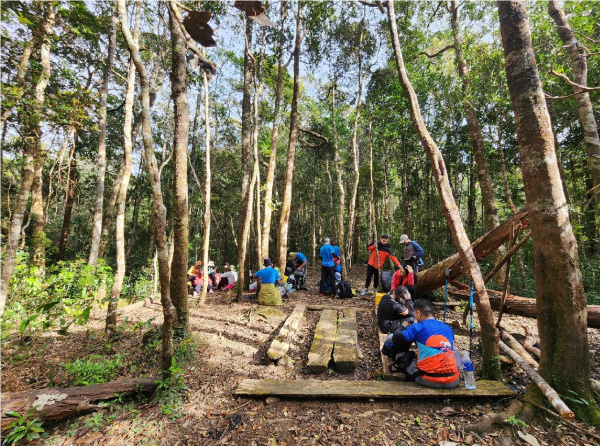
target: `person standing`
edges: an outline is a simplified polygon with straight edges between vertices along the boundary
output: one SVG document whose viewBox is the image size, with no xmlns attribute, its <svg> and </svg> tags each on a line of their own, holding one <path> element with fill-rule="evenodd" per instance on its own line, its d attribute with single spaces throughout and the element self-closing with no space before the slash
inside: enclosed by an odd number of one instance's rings
<svg viewBox="0 0 600 446">
<path fill-rule="evenodd" d="M 405 266 L 410 265 L 415 273 L 418 273 L 418 269 L 421 257 L 424 255 L 424 251 L 422 247 L 415 241 L 410 240 L 407 234 L 403 234 L 400 239 L 400 242 L 404 244 L 405 246 L 403 258 L 404 264 Z"/>
<path fill-rule="evenodd" d="M 376 250 L 374 242 L 370 243 L 367 248 L 371 253 L 367 267 L 367 276 L 365 284 L 365 288 L 361 294 L 361 296 L 367 295 L 371 281 L 373 277 L 374 288 L 376 292 L 379 282 L 379 271 L 385 263 L 388 258 L 389 257 L 394 264 L 398 267 L 402 265 L 394 255 L 391 249 L 391 245 L 389 243 L 389 238 L 387 234 L 380 236 L 380 240 L 377 244 L 377 248 Z"/>
<path fill-rule="evenodd" d="M 274 268 L 271 260 L 267 258 L 263 261 L 264 268 L 254 273 L 255 278 L 260 279 L 261 283 L 260 290 L 258 294 L 258 300 L 260 305 L 281 305 L 283 304 L 280 293 L 276 286 L 281 281 L 279 271 Z"/>
<path fill-rule="evenodd" d="M 319 287 L 319 296 L 323 296 L 325 284 L 329 278 L 330 284 L 335 284 L 335 264 L 334 259 L 339 258 L 336 254 L 334 249 L 330 242 L 330 238 L 324 238 L 324 245 L 320 249 L 320 256 L 322 261 L 321 276 Z M 335 297 L 336 292 L 335 287 L 332 287 L 332 297 Z"/>
</svg>

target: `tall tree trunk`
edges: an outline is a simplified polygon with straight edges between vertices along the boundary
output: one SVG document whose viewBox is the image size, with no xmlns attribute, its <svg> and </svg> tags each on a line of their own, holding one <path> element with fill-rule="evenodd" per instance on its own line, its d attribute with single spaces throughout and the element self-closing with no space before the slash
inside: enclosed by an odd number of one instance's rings
<svg viewBox="0 0 600 446">
<path fill-rule="evenodd" d="M 107 163 L 106 158 L 107 118 L 107 101 L 110 78 L 116 50 L 116 39 L 117 19 L 116 15 L 112 15 L 111 21 L 108 50 L 100 93 L 99 129 L 98 156 L 98 174 L 96 182 L 95 199 L 95 206 L 92 227 L 92 236 L 91 247 L 88 262 L 89 265 L 95 265 L 99 257 L 98 253 L 101 239 L 104 201 L 105 176 Z"/>
<path fill-rule="evenodd" d="M 259 126 L 259 108 L 258 101 L 263 89 L 262 80 L 262 64 L 264 56 L 266 33 L 265 29 L 263 28 L 262 40 L 260 54 L 255 72 L 254 81 L 253 117 L 253 146 L 254 168 L 256 179 L 256 185 L 255 190 L 256 196 L 255 200 L 256 206 L 255 222 L 256 226 L 256 245 L 257 259 L 266 258 L 269 253 L 263 255 L 262 232 L 260 206 L 261 202 L 260 197 L 261 184 L 260 177 L 260 162 L 258 148 Z"/>
<path fill-rule="evenodd" d="M 402 188 L 403 200 L 405 209 L 404 216 L 404 232 L 412 233 L 412 217 L 411 213 L 410 200 L 408 194 L 408 174 L 410 167 L 408 161 L 408 156 L 406 148 L 406 143 L 405 130 L 403 126 L 402 135 L 402 155 L 403 159 L 402 180 Z"/>
<path fill-rule="evenodd" d="M 388 15 L 394 51 L 400 82 L 410 103 L 411 114 L 416 133 L 430 161 L 439 196 L 441 201 L 442 210 L 446 219 L 457 249 L 470 277 L 474 282 L 477 293 L 476 303 L 481 327 L 482 349 L 482 375 L 491 379 L 501 379 L 502 375 L 497 360 L 499 353 L 499 335 L 495 325 L 492 311 L 480 270 L 461 220 L 459 211 L 453 197 L 444 160 L 436 144 L 430 135 L 423 121 L 415 92 L 409 80 L 403 60 L 396 24 L 396 19 L 393 1 L 387 3 L 388 7 Z"/>
<path fill-rule="evenodd" d="M 131 252 L 135 243 L 135 239 L 139 217 L 139 211 L 142 197 L 142 193 L 140 191 L 136 194 L 137 183 L 132 194 L 135 194 L 134 204 L 133 211 L 133 218 L 132 222 L 131 233 L 127 247 L 125 257 L 127 263 L 131 264 Z"/>
<path fill-rule="evenodd" d="M 475 232 L 477 221 L 476 191 L 477 187 L 477 176 L 474 171 L 475 166 L 474 159 L 472 153 L 471 160 L 469 167 L 469 192 L 467 202 L 468 213 L 467 226 L 468 229 L 473 235 Z"/>
<path fill-rule="evenodd" d="M 486 155 L 483 136 L 471 92 L 469 70 L 463 54 L 463 41 L 460 23 L 460 15 L 457 0 L 452 0 L 451 4 L 452 18 L 452 25 L 454 40 L 454 46 L 459 72 L 463 85 L 463 103 L 474 155 L 480 187 L 485 221 L 487 232 L 491 231 L 500 224 L 498 216 L 492 180 Z M 503 286 L 506 273 L 506 267 L 502 267 L 494 277 L 496 283 Z M 504 256 L 506 251 L 502 245 L 491 257 L 496 265 Z"/>
<path fill-rule="evenodd" d="M 560 146 L 556 126 L 557 126 L 554 102 L 552 99 L 547 99 L 547 106 L 549 113 L 552 125 L 552 129 L 559 171 L 561 178 L 563 189 L 567 203 L 570 203 L 570 199 L 568 187 L 566 179 L 563 168 L 562 161 L 560 154 Z M 499 130 L 500 132 L 500 125 Z"/>
<path fill-rule="evenodd" d="M 210 124 L 209 101 L 209 96 L 208 79 L 205 71 L 203 74 L 204 98 L 205 142 L 205 197 L 204 222 L 203 249 L 202 253 L 203 269 L 204 285 L 201 292 L 200 301 L 200 305 L 204 305 L 208 288 L 208 267 L 210 242 L 211 224 L 210 218 L 211 214 L 211 183 L 212 179 L 210 153 Z"/>
<path fill-rule="evenodd" d="M 302 10 L 303 4 L 298 1 L 298 9 L 296 30 L 294 52 L 294 71 L 293 92 L 290 119 L 289 142 L 284 190 L 282 201 L 278 237 L 277 264 L 282 271 L 284 271 L 286 262 L 287 252 L 287 243 L 293 187 L 293 178 L 296 152 L 298 125 L 299 82 L 300 60 L 300 53 L 302 26 Z"/>
<path fill-rule="evenodd" d="M 14 98 L 10 98 L 16 106 L 25 91 L 25 77 L 30 57 L 33 50 L 34 43 L 33 40 L 26 43 L 17 68 L 16 85 L 18 87 Z M 2 112 L 0 116 L 0 133 L 5 134 L 5 124 L 14 106 L 7 106 Z M 2 141 L 2 145 L 4 145 L 4 141 Z"/>
<path fill-rule="evenodd" d="M 388 170 L 387 163 L 387 150 L 384 156 L 384 162 L 383 166 L 384 178 L 384 218 L 385 226 L 384 230 L 389 236 L 390 228 L 390 217 L 389 200 L 389 196 L 387 170 Z"/>
<path fill-rule="evenodd" d="M 588 168 L 593 181 L 593 186 L 600 188 L 600 139 L 592 105 L 589 94 L 577 86 L 572 88 L 576 94 L 580 123 L 583 129 L 586 147 Z M 573 75 L 573 82 L 580 86 L 587 87 L 587 59 L 584 46 L 580 44 L 569 24 L 566 15 L 556 0 L 551 0 L 548 4 L 548 11 L 556 24 L 558 33 L 571 60 Z M 597 189 L 595 193 L 596 212 L 600 214 L 600 193 Z"/>
<path fill-rule="evenodd" d="M 125 221 L 127 192 L 132 170 L 132 159 L 133 145 L 131 128 L 132 124 L 135 89 L 135 84 L 136 72 L 133 60 L 130 60 L 127 75 L 127 87 L 125 99 L 125 114 L 123 132 L 123 145 L 124 157 L 122 165 L 123 167 L 123 175 L 120 184 L 118 195 L 118 203 L 116 221 L 116 262 L 117 266 L 112 288 L 108 304 L 105 328 L 106 333 L 110 336 L 115 332 L 117 323 L 117 309 L 126 269 L 125 246 Z M 141 14 L 141 4 L 137 4 L 134 33 L 133 39 L 138 40 L 139 25 Z"/>
<path fill-rule="evenodd" d="M 272 197 L 276 171 L 276 159 L 278 139 L 280 112 L 280 106 L 283 88 L 283 83 L 286 67 L 284 67 L 283 59 L 285 23 L 287 16 L 287 1 L 282 1 L 281 6 L 282 10 L 281 15 L 280 36 L 278 54 L 278 75 L 274 101 L 274 114 L 271 138 L 271 149 L 265 187 L 264 208 L 264 214 L 262 232 L 262 246 L 261 251 L 264 258 L 269 256 L 270 233 L 273 207 Z"/>
<path fill-rule="evenodd" d="M 569 219 L 568 208 L 560 179 L 550 121 L 533 50 L 528 18 L 524 4 L 519 1 L 497 1 L 508 86 L 514 111 L 524 185 L 533 242 L 538 316 L 538 329 L 542 345 L 539 371 L 543 378 L 561 395 L 576 394 L 578 398 L 590 401 L 589 405 L 569 402 L 576 414 L 599 427 L 600 417 L 594 399 L 590 382 L 590 366 L 587 330 L 587 305 L 577 253 L 577 245 Z"/>
<path fill-rule="evenodd" d="M 242 111 L 242 152 L 241 156 L 242 178 L 241 204 L 239 226 L 238 265 L 238 285 L 236 291 L 236 301 L 241 301 L 246 277 L 246 272 L 245 265 L 249 231 L 251 222 L 250 218 L 252 211 L 250 202 L 254 192 L 251 186 L 252 166 L 251 156 L 252 142 L 252 104 L 251 100 L 252 88 L 253 68 L 252 63 L 253 57 L 251 53 L 252 43 L 253 20 L 246 18 L 245 37 L 244 72 L 243 88 Z"/>
<path fill-rule="evenodd" d="M 359 195 L 357 192 L 355 199 L 355 213 L 354 222 L 352 230 L 353 235 L 352 240 L 352 255 L 353 263 L 357 265 L 360 252 L 360 202 Z"/>
<path fill-rule="evenodd" d="M 170 298 L 168 253 L 166 247 L 166 210 L 163 204 L 159 171 L 155 155 L 152 138 L 152 126 L 150 114 L 150 95 L 148 77 L 140 55 L 138 45 L 132 37 L 127 22 L 125 0 L 118 0 L 117 6 L 120 19 L 121 28 L 136 67 L 140 80 L 142 115 L 142 135 L 145 151 L 145 159 L 149 172 L 153 201 L 153 228 L 155 243 L 157 248 L 160 280 L 161 301 L 163 308 L 162 356 L 161 360 L 163 371 L 170 366 L 172 351 L 172 327 L 174 315 L 173 306 Z M 187 298 L 183 307 L 178 317 L 187 318 Z M 174 27 L 173 19 L 170 14 L 170 28 Z"/>
<path fill-rule="evenodd" d="M 108 236 L 112 225 L 112 221 L 124 173 L 125 166 L 124 162 L 121 162 L 120 167 L 113 182 L 108 200 L 106 204 L 106 208 L 103 213 L 103 219 L 101 235 L 101 240 L 98 251 L 98 256 L 99 258 L 103 257 L 106 246 L 108 242 Z"/>
<path fill-rule="evenodd" d="M 341 161 L 337 139 L 336 112 L 335 114 L 336 104 L 335 96 L 337 87 L 337 76 L 334 75 L 334 79 L 331 91 L 331 104 L 332 126 L 332 134 L 334 150 L 334 166 L 336 173 L 336 177 L 339 194 L 339 208 L 337 213 L 338 217 L 338 236 L 340 251 L 340 258 L 342 269 L 342 280 L 347 281 L 348 275 L 346 264 L 346 254 L 347 250 L 344 241 L 344 225 L 345 203 L 346 200 L 345 189 L 342 179 Z"/>
<path fill-rule="evenodd" d="M 44 9 L 44 18 L 40 26 L 36 30 L 36 37 L 40 42 L 40 57 L 42 70 L 35 89 L 35 103 L 31 121 L 26 128 L 37 129 L 37 133 L 32 133 L 27 135 L 21 179 L 21 185 L 15 207 L 6 243 L 0 279 L 0 314 L 2 314 L 5 306 L 10 280 L 14 270 L 16 253 L 24 217 L 35 173 L 35 158 L 40 148 L 39 129 L 39 123 L 45 98 L 45 91 L 50 75 L 50 36 L 53 32 L 55 17 L 55 5 L 49 2 L 41 4 Z"/>
<path fill-rule="evenodd" d="M 202 90 L 198 88 L 198 93 L 196 99 L 196 105 L 193 123 L 192 132 L 192 145 L 190 153 L 189 165 L 188 174 L 188 199 L 192 196 L 193 190 L 194 181 L 192 181 L 194 173 L 192 170 L 195 169 L 196 163 L 196 156 L 199 144 L 200 132 L 199 128 L 200 122 L 200 117 L 202 101 Z"/>
<path fill-rule="evenodd" d="M 189 332 L 188 292 L 187 285 L 187 276 L 189 249 L 189 220 L 188 197 L 188 144 L 189 122 L 189 107 L 187 95 L 187 87 L 188 73 L 186 55 L 187 50 L 184 36 L 177 19 L 170 8 L 169 13 L 169 25 L 171 36 L 171 97 L 173 102 L 174 118 L 173 145 L 173 218 L 171 243 L 173 247 L 173 258 L 168 260 L 170 267 L 170 293 L 166 294 L 161 292 L 161 301 L 163 306 L 164 318 L 175 319 L 173 323 L 175 332 L 178 336 L 182 336 Z M 163 370 L 167 370 L 170 366 L 169 362 L 172 354 L 172 343 L 167 345 L 163 339 L 163 349 L 162 362 Z M 163 241 L 166 228 L 166 220 L 165 218 L 163 232 Z M 208 92 L 205 93 L 208 103 Z M 159 202 L 162 206 L 162 195 Z M 206 75 L 203 71 L 206 83 Z"/>
<path fill-rule="evenodd" d="M 316 198 L 315 194 L 316 186 L 316 181 L 313 181 L 311 187 L 311 259 L 314 266 L 316 263 L 316 251 L 317 247 L 316 226 L 317 221 L 316 212 Z"/>
<path fill-rule="evenodd" d="M 331 211 L 330 215 L 330 219 L 332 239 L 339 245 L 337 234 L 336 224 L 333 199 L 333 190 L 332 179 L 329 164 L 329 160 L 326 160 L 326 170 L 328 178 L 328 186 L 329 202 Z M 316 264 L 316 254 L 312 264 Z"/>
<path fill-rule="evenodd" d="M 59 242 L 59 251 L 56 260 L 61 261 L 65 260 L 65 254 L 70 228 L 72 210 L 74 201 L 75 191 L 78 179 L 77 166 L 75 155 L 71 156 L 71 166 L 69 174 L 69 178 L 67 192 L 63 221 L 63 225 Z"/>
<path fill-rule="evenodd" d="M 32 202 L 30 210 L 32 225 L 33 226 L 32 233 L 31 242 L 33 254 L 32 258 L 32 262 L 36 269 L 36 275 L 43 277 L 45 274 L 45 246 L 46 242 L 45 225 L 45 218 L 42 189 L 43 185 L 43 169 L 44 157 L 42 153 L 42 144 L 40 139 L 34 160 L 34 176 L 31 190 Z M 38 122 L 37 129 L 33 131 L 41 137 L 41 129 Z"/>
</svg>

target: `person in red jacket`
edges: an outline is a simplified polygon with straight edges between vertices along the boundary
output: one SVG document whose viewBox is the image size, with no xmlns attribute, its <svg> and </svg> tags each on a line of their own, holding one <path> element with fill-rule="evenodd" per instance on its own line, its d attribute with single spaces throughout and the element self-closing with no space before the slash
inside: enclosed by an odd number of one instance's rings
<svg viewBox="0 0 600 446">
<path fill-rule="evenodd" d="M 411 296 L 413 303 L 416 299 L 415 278 L 414 271 L 410 265 L 405 266 L 407 267 L 402 267 L 394 273 L 392 279 L 391 290 L 392 292 L 401 285 L 407 288 Z"/>
<path fill-rule="evenodd" d="M 380 240 L 377 244 L 377 249 L 375 249 L 374 241 L 366 248 L 371 252 L 367 267 L 367 276 L 365 284 L 365 288 L 361 294 L 363 296 L 367 294 L 373 276 L 374 287 L 377 291 L 379 279 L 379 271 L 383 266 L 385 262 L 389 257 L 394 264 L 398 267 L 402 267 L 399 261 L 394 255 L 391 249 L 391 245 L 389 243 L 389 236 L 384 234 L 380 238 Z M 379 258 L 377 258 L 377 254 L 379 254 Z"/>
</svg>

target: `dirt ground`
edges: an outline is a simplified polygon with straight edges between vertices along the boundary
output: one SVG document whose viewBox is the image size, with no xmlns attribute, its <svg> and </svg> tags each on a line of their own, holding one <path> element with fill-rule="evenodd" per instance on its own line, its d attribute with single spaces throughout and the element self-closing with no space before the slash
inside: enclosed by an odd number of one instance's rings
<svg viewBox="0 0 600 446">
<path fill-rule="evenodd" d="M 234 392 L 239 382 L 246 378 L 317 380 L 341 379 L 352 380 L 373 380 L 379 376 L 381 365 L 375 315 L 372 299 L 341 300 L 318 296 L 316 289 L 317 274 L 310 272 L 308 291 L 293 292 L 280 308 L 259 306 L 255 297 L 246 298 L 239 304 L 230 303 L 231 294 L 217 293 L 209 295 L 205 306 L 191 310 L 191 349 L 181 362 L 187 387 L 181 406 L 165 409 L 147 397 L 131 399 L 114 404 L 104 410 L 44 426 L 48 436 L 35 444 L 46 445 L 288 445 L 508 445 L 512 444 L 569 445 L 591 445 L 599 443 L 584 432 L 546 415 L 538 416 L 526 425 L 515 421 L 512 425 L 494 426 L 488 433 L 476 434 L 463 431 L 465 425 L 480 420 L 486 413 L 503 411 L 511 400 L 465 399 L 344 400 L 340 399 L 289 399 L 236 397 Z M 109 358 L 119 354 L 125 358 L 114 379 L 159 375 L 159 343 L 142 344 L 143 325 L 150 320 L 153 327 L 161 323 L 162 314 L 151 308 L 138 308 L 119 316 L 120 331 L 118 339 L 107 345 L 103 333 L 103 313 L 97 312 L 86 326 L 78 328 L 65 337 L 52 332 L 25 340 L 13 335 L 2 347 L 2 392 L 12 392 L 47 387 L 50 375 L 59 387 L 69 384 L 64 365 L 78 358 L 84 360 L 94 354 Z M 286 367 L 265 363 L 265 353 L 287 317 L 298 303 L 366 307 L 372 311 L 357 313 L 359 348 L 359 362 L 355 373 L 342 375 L 333 368 L 323 375 L 310 374 L 305 368 L 314 330 L 319 317 L 319 311 L 307 311 L 289 355 L 294 362 Z M 518 396 L 524 392 L 528 379 L 517 366 L 508 366 L 504 371 L 504 381 Z M 526 325 L 537 333 L 535 320 L 505 314 L 502 325 L 510 332 L 522 336 Z M 593 378 L 600 379 L 600 333 L 590 328 L 589 335 Z M 457 349 L 469 349 L 469 329 L 455 329 Z M 357 266 L 352 273 L 352 287 L 362 291 L 365 269 Z M 478 321 L 475 314 L 474 361 L 476 369 L 479 363 Z M 448 321 L 461 320 L 461 309 L 448 313 Z"/>
</svg>

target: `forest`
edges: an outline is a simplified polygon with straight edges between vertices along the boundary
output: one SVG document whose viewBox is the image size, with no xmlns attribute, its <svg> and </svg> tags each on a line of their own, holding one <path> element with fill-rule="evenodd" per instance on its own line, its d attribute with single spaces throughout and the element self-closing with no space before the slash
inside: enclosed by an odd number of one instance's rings
<svg viewBox="0 0 600 446">
<path fill-rule="evenodd" d="M 419 445 L 598 444 L 600 440 L 600 118 L 600 3 L 593 1 L 211 1 L 167 0 L 19 1 L 1 1 L 1 179 L 0 186 L 1 252 L 0 292 L 3 444 L 246 444 L 250 445 L 337 444 Z M 394 270 L 394 263 L 379 264 L 382 239 L 402 263 L 412 240 L 424 250 L 414 286 L 415 297 L 431 300 L 436 317 L 454 329 L 456 346 L 471 353 L 479 386 L 475 395 L 461 385 L 445 398 L 389 374 L 377 317 L 378 300 L 386 291 L 383 270 Z M 306 286 L 284 285 L 279 306 L 266 306 L 259 295 L 268 283 L 263 276 L 257 292 L 255 273 L 271 262 L 285 283 L 289 261 L 305 257 Z M 355 297 L 322 296 L 326 261 L 322 251 L 329 241 L 338 248 L 339 281 L 350 285 Z M 250 382 L 278 381 L 280 389 L 246 394 Z M 324 344 L 320 337 L 332 339 L 320 369 L 310 357 Z M 351 369 L 337 354 L 341 338 L 353 356 Z M 365 386 L 360 393 L 344 394 L 352 383 Z M 228 288 L 218 278 L 231 270 Z"/>
</svg>

